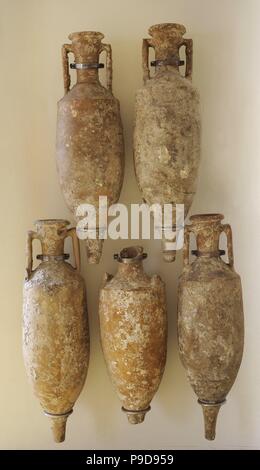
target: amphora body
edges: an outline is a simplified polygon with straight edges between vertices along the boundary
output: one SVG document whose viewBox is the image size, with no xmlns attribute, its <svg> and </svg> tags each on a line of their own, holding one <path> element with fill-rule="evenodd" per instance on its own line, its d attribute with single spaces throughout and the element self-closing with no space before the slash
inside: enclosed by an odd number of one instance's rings
<svg viewBox="0 0 260 470">
<path fill-rule="evenodd" d="M 119 263 L 117 272 L 114 277 L 107 274 L 100 292 L 99 311 L 102 347 L 110 377 L 123 406 L 122 410 L 126 413 L 130 423 L 137 424 L 144 420 L 146 412 L 150 410 L 150 403 L 160 384 L 164 370 L 166 358 L 167 338 L 167 323 L 165 285 L 157 274 L 151 277 L 143 271 L 142 261 L 145 256 L 141 247 L 131 247 L 123 250 L 116 256 Z"/>
<path fill-rule="evenodd" d="M 65 438 L 65 431 L 67 418 L 72 412 L 74 404 L 82 389 L 87 375 L 89 356 L 89 336 L 86 295 L 84 280 L 80 274 L 79 242 L 74 228 L 67 229 L 69 222 L 62 220 L 38 220 L 36 224 L 36 232 L 28 231 L 27 254 L 27 273 L 24 286 L 23 321 L 23 349 L 26 371 L 35 393 L 46 415 L 50 418 L 55 442 L 62 442 Z M 64 241 L 67 236 L 72 237 L 74 249 L 76 268 L 64 260 L 69 256 L 64 253 Z M 42 248 L 42 254 L 37 256 L 42 261 L 36 269 L 32 271 L 32 243 L 35 239 L 40 240 Z"/>
<path fill-rule="evenodd" d="M 190 218 L 192 224 L 185 226 L 184 265 L 183 273 L 180 277 L 178 299 L 178 331 L 180 356 L 187 373 L 188 379 L 196 394 L 203 409 L 205 426 L 205 437 L 210 440 L 215 438 L 215 430 L 217 417 L 220 407 L 224 402 L 235 380 L 242 360 L 244 332 L 242 293 L 240 277 L 234 270 L 233 260 L 232 234 L 230 225 L 221 223 L 223 216 L 219 214 L 207 214 L 205 215 L 195 215 Z M 225 252 L 219 249 L 219 239 L 222 232 L 227 235 L 228 257 L 228 264 L 220 258 Z M 190 264 L 189 259 L 189 240 L 192 233 L 196 236 L 197 248 L 193 253 L 198 258 Z"/>
</svg>

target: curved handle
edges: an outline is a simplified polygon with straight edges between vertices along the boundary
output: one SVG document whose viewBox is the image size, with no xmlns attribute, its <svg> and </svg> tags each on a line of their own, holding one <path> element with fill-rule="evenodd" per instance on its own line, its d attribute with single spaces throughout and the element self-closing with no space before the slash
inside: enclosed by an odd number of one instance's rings
<svg viewBox="0 0 260 470">
<path fill-rule="evenodd" d="M 79 240 L 77 236 L 76 229 L 77 228 L 72 228 L 67 230 L 66 237 L 64 238 L 71 237 L 73 246 L 73 249 L 75 261 L 75 268 L 79 273 L 80 271 L 80 249 Z"/>
<path fill-rule="evenodd" d="M 68 44 L 64 44 L 62 47 L 62 63 L 63 69 L 64 89 L 66 95 L 69 92 L 70 88 L 71 80 L 69 72 L 69 61 L 68 54 L 73 52 L 73 50 L 72 45 Z"/>
<path fill-rule="evenodd" d="M 183 255 L 183 259 L 184 265 L 188 265 L 189 263 L 190 255 L 189 257 L 190 249 L 190 235 L 191 231 L 189 226 L 185 226 L 184 232 L 184 236 Z"/>
<path fill-rule="evenodd" d="M 106 88 L 112 92 L 112 49 L 110 44 L 104 44 L 102 43 L 100 52 L 105 51 L 106 53 Z"/>
<path fill-rule="evenodd" d="M 26 270 L 25 279 L 28 280 L 30 279 L 31 275 L 33 272 L 33 253 L 32 248 L 33 240 L 37 239 L 40 240 L 40 238 L 36 232 L 32 231 L 28 231 L 27 233 L 26 250 Z"/>
<path fill-rule="evenodd" d="M 221 226 L 221 232 L 223 232 L 226 234 L 227 240 L 228 259 L 228 263 L 227 264 L 232 268 L 234 264 L 233 247 L 232 234 L 232 230 L 230 225 L 229 224 L 225 224 Z"/>
<path fill-rule="evenodd" d="M 142 56 L 143 76 L 143 81 L 145 85 L 146 81 L 150 79 L 149 57 L 149 48 L 153 48 L 154 47 L 152 44 L 150 39 L 148 38 L 144 39 L 143 38 L 142 51 Z"/>
<path fill-rule="evenodd" d="M 185 77 L 189 79 L 192 79 L 193 58 L 193 40 L 191 39 L 183 39 L 182 44 L 181 42 L 180 47 L 183 46 L 185 46 L 186 61 L 185 73 Z"/>
</svg>

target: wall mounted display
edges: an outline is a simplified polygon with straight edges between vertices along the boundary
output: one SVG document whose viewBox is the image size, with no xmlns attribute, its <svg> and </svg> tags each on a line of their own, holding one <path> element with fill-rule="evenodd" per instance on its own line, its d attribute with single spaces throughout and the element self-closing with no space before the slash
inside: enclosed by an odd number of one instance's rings
<svg viewBox="0 0 260 470">
<path fill-rule="evenodd" d="M 159 386 L 165 367 L 167 344 L 167 319 L 165 286 L 158 275 L 148 276 L 144 271 L 142 262 L 146 255 L 141 247 L 134 246 L 122 250 L 119 255 L 114 255 L 118 262 L 118 270 L 115 276 L 106 274 L 103 285 L 100 291 L 99 311 L 102 347 L 108 371 L 114 386 L 123 406 L 122 410 L 126 413 L 129 423 L 136 424 L 143 422 L 146 412 L 150 410 L 150 403 Z"/>
<path fill-rule="evenodd" d="M 62 442 L 65 438 L 65 431 L 67 418 L 72 412 L 73 406 L 83 387 L 87 374 L 89 358 L 89 335 L 85 286 L 84 281 L 80 274 L 80 261 L 79 242 L 74 228 L 68 229 L 69 222 L 62 220 L 37 220 L 36 225 L 36 232 L 29 231 L 27 245 L 27 273 L 24 285 L 23 325 L 23 347 L 24 359 L 27 373 L 36 395 L 46 415 L 50 418 L 55 442 Z M 66 237 L 72 237 L 75 257 L 76 269 L 65 260 L 70 256 L 64 253 L 64 241 Z M 41 241 L 42 253 L 36 257 L 42 261 L 38 267 L 33 271 L 32 241 L 36 239 Z"/>
<path fill-rule="evenodd" d="M 77 216 L 77 207 L 82 204 L 93 204 L 98 214 L 99 196 L 107 196 L 109 205 L 118 201 L 123 180 L 124 162 L 124 144 L 119 101 L 112 95 L 112 59 L 111 46 L 102 42 L 103 34 L 96 32 L 80 32 L 70 34 L 69 38 L 73 43 L 63 45 L 62 50 L 65 96 L 58 102 L 57 131 L 57 166 L 61 188 L 66 202 L 73 214 L 76 221 L 83 220 L 83 215 Z M 89 263 L 98 263 L 101 257 L 103 240 L 98 238 L 86 240 L 88 259 Z M 99 56 L 104 50 L 107 55 L 106 65 L 107 81 L 106 88 L 100 84 L 98 70 L 104 65 L 99 62 Z M 77 73 L 77 83 L 70 89 L 69 61 L 67 56 L 73 52 L 76 62 L 70 65 Z M 89 232 L 96 229 L 92 227 L 88 227 Z M 102 228 L 97 220 L 97 229 Z"/>
<path fill-rule="evenodd" d="M 200 155 L 200 128 L 199 95 L 191 82 L 192 72 L 192 39 L 182 38 L 186 31 L 183 25 L 168 23 L 151 26 L 149 30 L 150 38 L 143 40 L 143 71 L 144 85 L 136 94 L 136 110 L 134 140 L 134 158 L 137 181 L 144 201 L 151 205 L 155 203 L 185 204 L 185 217 L 191 205 L 196 189 L 197 178 Z M 163 252 L 164 260 L 170 262 L 175 260 L 175 250 L 167 250 L 167 237 L 164 231 L 168 228 L 164 225 Z M 180 50 L 183 45 L 186 51 L 186 61 L 185 76 L 180 75 L 179 68 L 184 62 L 180 60 Z M 155 52 L 155 60 L 151 63 L 155 68 L 155 73 L 151 78 L 149 66 L 149 48 L 153 48 Z M 173 209 L 173 223 L 175 223 L 175 209 Z"/>
<path fill-rule="evenodd" d="M 180 356 L 187 373 L 188 378 L 196 394 L 203 409 L 205 428 L 205 437 L 210 440 L 214 439 L 217 416 L 221 405 L 225 402 L 227 396 L 236 378 L 242 358 L 244 333 L 242 294 L 240 276 L 234 271 L 233 260 L 232 234 L 230 225 L 221 223 L 223 216 L 219 214 L 203 214 L 190 217 L 191 224 L 185 226 L 184 261 L 184 269 L 180 277 L 178 299 L 178 331 Z M 227 235 L 228 263 L 224 262 L 221 257 L 225 252 L 219 249 L 219 239 L 223 231 Z M 192 252 L 198 258 L 190 264 L 189 258 L 190 234 L 195 234 L 198 249 Z"/>
</svg>

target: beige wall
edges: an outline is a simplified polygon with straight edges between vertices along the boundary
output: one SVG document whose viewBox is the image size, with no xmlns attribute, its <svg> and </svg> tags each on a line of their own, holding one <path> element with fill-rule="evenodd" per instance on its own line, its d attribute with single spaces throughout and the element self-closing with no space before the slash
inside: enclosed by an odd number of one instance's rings
<svg viewBox="0 0 260 470">
<path fill-rule="evenodd" d="M 202 448 L 260 448 L 260 301 L 259 274 L 260 208 L 260 152 L 259 111 L 260 107 L 259 24 L 260 4 L 259 0 L 72 0 L 0 0 L 1 76 L 0 80 L 1 224 L 0 367 L 1 375 L 0 399 L 1 405 L 0 432 L 0 448 L 31 448 L 58 449 L 93 448 Z M 25 234 L 36 218 L 71 217 L 65 206 L 58 184 L 55 165 L 55 141 L 56 103 L 63 93 L 60 47 L 71 31 L 98 30 L 105 34 L 105 41 L 112 43 L 114 64 L 114 93 L 120 99 L 126 144 L 126 170 L 121 202 L 140 202 L 140 196 L 134 176 L 132 157 L 132 133 L 135 90 L 142 84 L 141 57 L 141 39 L 147 35 L 148 26 L 158 22 L 180 22 L 186 25 L 189 37 L 194 38 L 194 83 L 201 93 L 203 134 L 202 139 L 202 158 L 198 191 L 191 212 L 222 211 L 233 227 L 236 270 L 242 275 L 246 324 L 246 343 L 242 366 L 227 403 L 220 412 L 216 440 L 211 443 L 204 440 L 201 410 L 187 381 L 178 356 L 176 336 L 176 297 L 177 279 L 181 269 L 181 253 L 175 264 L 167 265 L 161 261 L 159 241 L 142 242 L 149 255 L 145 265 L 148 272 L 158 271 L 167 284 L 169 327 L 168 358 L 163 381 L 144 424 L 130 427 L 120 409 L 120 405 L 107 376 L 99 341 L 97 304 L 100 281 L 104 271 L 115 272 L 116 266 L 111 255 L 129 242 L 106 241 L 101 265 L 87 267 L 84 252 L 82 270 L 87 282 L 91 338 L 91 358 L 88 378 L 83 392 L 68 423 L 67 441 L 60 445 L 53 444 L 49 425 L 26 379 L 21 350 L 21 326 L 22 288 L 25 259 Z"/>
</svg>

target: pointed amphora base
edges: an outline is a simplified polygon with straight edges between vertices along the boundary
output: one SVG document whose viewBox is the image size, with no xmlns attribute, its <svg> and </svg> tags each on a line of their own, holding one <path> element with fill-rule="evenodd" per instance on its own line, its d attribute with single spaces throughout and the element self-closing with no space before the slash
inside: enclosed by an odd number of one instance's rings
<svg viewBox="0 0 260 470">
<path fill-rule="evenodd" d="M 165 262 L 170 263 L 174 262 L 176 258 L 176 252 L 177 238 L 178 232 L 176 226 L 174 226 L 170 228 L 171 233 L 169 233 L 169 229 L 165 228 L 167 227 L 162 227 L 162 236 L 161 245 L 162 249 L 163 259 Z M 169 238 L 170 235 L 173 238 Z"/>
<path fill-rule="evenodd" d="M 225 402 L 227 400 L 224 400 L 221 402 L 216 403 L 204 402 L 198 399 L 198 403 L 202 406 L 204 421 L 204 425 L 205 439 L 210 440 L 214 440 L 216 435 L 216 427 L 217 419 L 220 408 Z"/>
<path fill-rule="evenodd" d="M 125 413 L 126 413 L 128 421 L 131 424 L 139 424 L 143 422 L 145 418 L 146 413 L 149 411 L 150 411 L 151 407 L 149 405 L 149 407 L 143 410 L 129 410 L 122 407 L 122 411 Z"/>
<path fill-rule="evenodd" d="M 87 261 L 90 264 L 99 264 L 102 254 L 104 238 L 106 231 L 105 229 L 98 227 L 86 227 L 84 223 L 84 219 L 80 221 L 80 218 L 76 217 L 77 223 L 77 228 L 76 230 L 77 236 L 80 240 L 84 241 L 86 249 Z"/>
<path fill-rule="evenodd" d="M 163 260 L 168 263 L 171 263 L 175 261 L 176 257 L 176 250 L 166 250 L 164 251 L 163 249 Z"/>
<path fill-rule="evenodd" d="M 51 427 L 53 435 L 54 440 L 56 443 L 60 443 L 64 441 L 65 439 L 66 430 L 66 426 L 67 420 L 69 416 L 73 411 L 73 410 L 70 411 L 64 414 L 56 414 L 58 415 L 47 413 L 49 412 L 45 412 L 45 415 L 50 418 L 51 422 Z"/>
<path fill-rule="evenodd" d="M 88 239 L 85 241 L 87 257 L 87 262 L 90 264 L 99 264 L 102 254 L 103 244 L 104 240 L 102 239 Z"/>
</svg>

